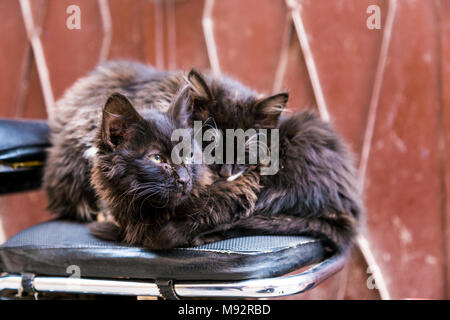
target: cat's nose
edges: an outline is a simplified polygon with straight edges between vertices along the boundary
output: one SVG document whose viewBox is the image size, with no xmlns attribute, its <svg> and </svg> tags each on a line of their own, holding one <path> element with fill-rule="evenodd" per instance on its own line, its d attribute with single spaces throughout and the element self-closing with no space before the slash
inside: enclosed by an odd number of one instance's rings
<svg viewBox="0 0 450 320">
<path fill-rule="evenodd" d="M 232 174 L 232 165 L 228 164 L 223 164 L 219 172 L 219 175 L 226 178 L 231 176 Z"/>
<path fill-rule="evenodd" d="M 179 167 L 177 171 L 177 182 L 179 185 L 184 187 L 185 186 L 189 183 L 190 179 L 189 173 L 188 172 L 186 168 L 182 167 Z"/>
</svg>

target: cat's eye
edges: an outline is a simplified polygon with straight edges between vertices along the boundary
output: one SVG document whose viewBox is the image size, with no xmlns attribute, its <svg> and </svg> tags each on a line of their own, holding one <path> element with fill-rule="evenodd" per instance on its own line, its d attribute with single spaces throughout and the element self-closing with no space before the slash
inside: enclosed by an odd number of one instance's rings
<svg viewBox="0 0 450 320">
<path fill-rule="evenodd" d="M 159 164 L 163 162 L 163 157 L 161 155 L 157 154 L 153 154 L 149 156 L 149 159 L 153 162 Z"/>
</svg>

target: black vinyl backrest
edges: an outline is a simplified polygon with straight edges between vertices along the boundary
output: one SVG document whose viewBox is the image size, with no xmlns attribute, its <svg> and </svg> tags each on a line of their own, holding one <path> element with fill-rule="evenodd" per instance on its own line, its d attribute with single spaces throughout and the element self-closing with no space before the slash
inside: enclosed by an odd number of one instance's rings
<svg viewBox="0 0 450 320">
<path fill-rule="evenodd" d="M 50 146 L 49 137 L 50 130 L 46 122 L 41 120 L 7 119 L 0 119 L 0 194 L 34 189 L 39 188 L 41 184 L 42 172 L 46 156 L 46 148 Z"/>
</svg>

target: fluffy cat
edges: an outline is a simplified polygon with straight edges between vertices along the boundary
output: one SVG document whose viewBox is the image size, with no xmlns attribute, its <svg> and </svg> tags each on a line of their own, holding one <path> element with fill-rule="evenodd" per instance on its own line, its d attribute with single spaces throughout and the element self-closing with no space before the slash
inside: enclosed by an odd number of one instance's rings
<svg viewBox="0 0 450 320">
<path fill-rule="evenodd" d="M 224 225 L 248 216 L 253 210 L 260 187 L 258 173 L 248 171 L 237 181 L 230 182 L 220 178 L 218 174 L 205 165 L 184 163 L 177 165 L 170 156 L 175 143 L 170 139 L 174 128 L 187 127 L 186 117 L 192 109 L 200 111 L 214 94 L 214 104 L 230 111 L 234 105 L 246 105 L 241 115 L 250 123 L 262 126 L 273 126 L 273 105 L 278 103 L 278 97 L 260 98 L 257 94 L 226 78 L 210 78 L 208 85 L 202 76 L 193 70 L 187 75 L 182 72 L 163 72 L 137 63 L 125 62 L 109 62 L 99 67 L 86 77 L 77 81 L 57 104 L 54 119 L 50 122 L 52 146 L 49 151 L 44 177 L 44 187 L 47 192 L 49 201 L 48 207 L 58 218 L 93 221 L 101 211 L 109 221 L 91 224 L 91 231 L 100 237 L 158 249 L 192 245 L 214 240 L 214 238 L 197 236 L 219 225 Z"/>
<path fill-rule="evenodd" d="M 280 171 L 273 175 L 260 175 L 261 188 L 255 207 L 250 216 L 230 224 L 223 224 L 208 234 L 227 237 L 243 233 L 272 234 L 299 234 L 310 235 L 322 239 L 331 250 L 344 251 L 351 247 L 357 233 L 359 222 L 363 213 L 363 208 L 355 170 L 347 147 L 330 125 L 320 120 L 314 112 L 304 111 L 283 117 L 279 125 L 279 145 Z M 212 93 L 209 101 L 205 100 L 201 106 L 194 105 L 190 115 L 190 121 L 210 119 L 214 119 L 218 129 L 239 128 L 246 130 L 253 127 L 258 127 L 259 123 L 252 123 L 241 115 L 241 106 L 235 105 L 228 109 L 218 108 L 215 103 L 215 98 Z M 209 168 L 224 177 L 229 177 L 239 172 L 259 171 L 257 166 L 224 164 L 220 166 L 214 165 Z M 287 94 L 280 94 L 275 96 L 271 111 L 267 110 L 271 115 L 270 126 L 276 127 L 279 116 L 287 101 Z M 203 91 L 208 91 L 208 85 L 205 79 Z"/>
</svg>

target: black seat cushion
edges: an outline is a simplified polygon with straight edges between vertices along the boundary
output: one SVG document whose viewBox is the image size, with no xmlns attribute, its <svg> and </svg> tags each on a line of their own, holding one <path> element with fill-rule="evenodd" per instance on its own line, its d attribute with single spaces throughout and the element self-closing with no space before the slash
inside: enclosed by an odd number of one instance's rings
<svg viewBox="0 0 450 320">
<path fill-rule="evenodd" d="M 30 272 L 38 275 L 71 276 L 72 265 L 79 266 L 82 278 L 108 278 L 196 280 L 237 280 L 280 276 L 324 259 L 324 250 L 319 240 L 298 236 L 252 236 L 229 239 L 192 248 L 180 248 L 162 251 L 152 251 L 137 247 L 130 247 L 123 244 L 103 241 L 92 236 L 84 225 L 76 222 L 50 221 L 32 227 L 19 233 L 0 246 L 0 270 L 10 273 Z"/>
</svg>

